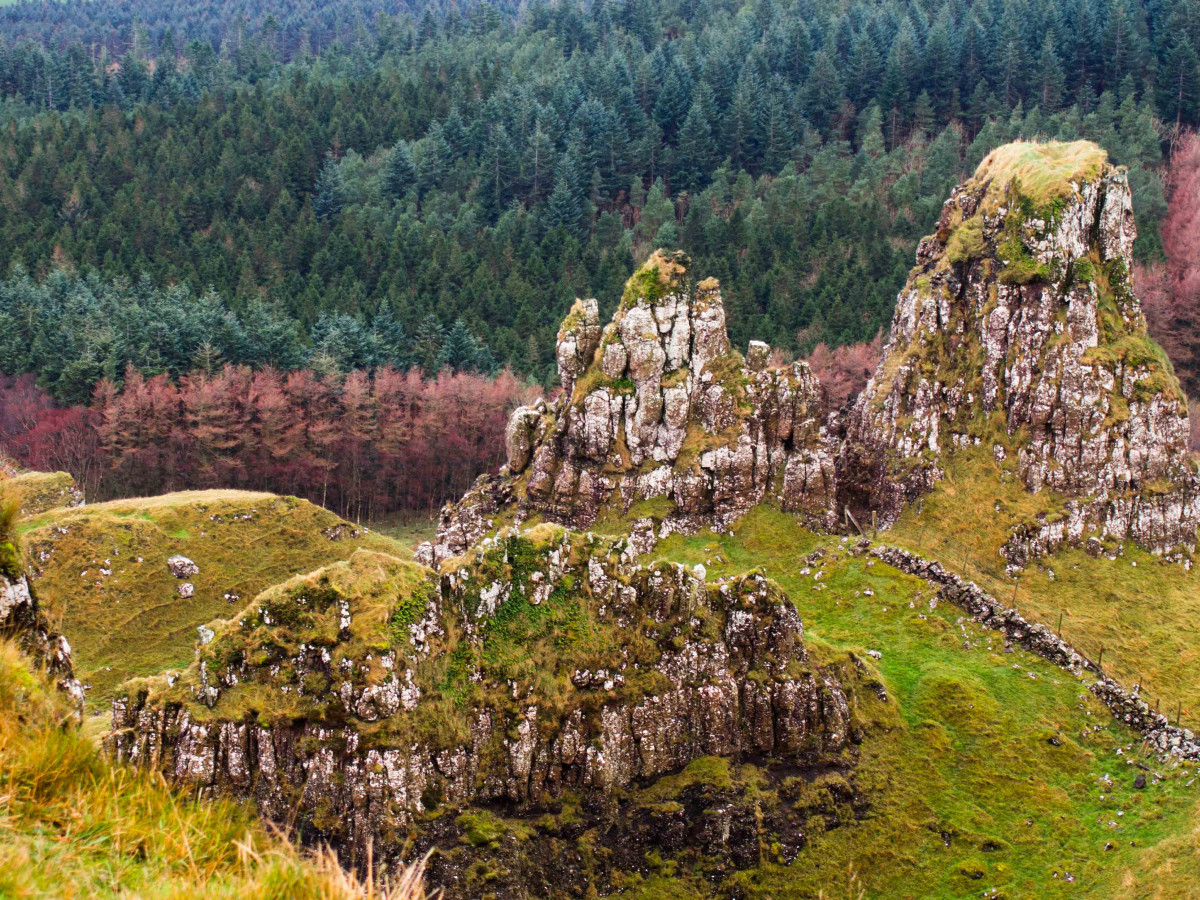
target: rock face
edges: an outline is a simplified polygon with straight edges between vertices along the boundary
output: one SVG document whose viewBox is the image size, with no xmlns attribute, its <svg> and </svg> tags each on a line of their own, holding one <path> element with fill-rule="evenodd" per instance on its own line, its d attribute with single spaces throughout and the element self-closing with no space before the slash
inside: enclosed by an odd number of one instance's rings
<svg viewBox="0 0 1200 900">
<path fill-rule="evenodd" d="M 624 514 L 637 502 L 659 500 L 665 504 L 664 530 L 693 530 L 703 524 L 724 524 L 768 497 L 820 527 L 834 526 L 836 444 L 826 424 L 827 410 L 821 386 L 805 362 L 784 368 L 768 367 L 769 347 L 753 341 L 745 359 L 730 347 L 719 286 L 714 278 L 693 282 L 685 255 L 656 253 L 630 280 L 614 319 L 601 330 L 596 301 L 578 301 L 559 332 L 557 355 L 562 392 L 553 404 L 519 408 L 512 416 L 506 436 L 508 463 L 499 476 L 482 479 L 461 503 L 444 511 L 437 543 L 427 557 L 440 559 L 461 553 L 488 530 L 488 520 L 509 506 L 519 520 L 533 514 L 576 527 L 588 527 L 608 508 Z"/>
<path fill-rule="evenodd" d="M 14 638 L 24 651 L 54 679 L 59 689 L 68 695 L 81 713 L 85 690 L 74 677 L 70 645 L 65 637 L 52 629 L 41 612 L 34 589 L 27 576 L 21 569 L 15 542 L 0 532 L 0 634 Z"/>
<path fill-rule="evenodd" d="M 928 491 L 942 474 L 946 453 L 980 444 L 999 458 L 1015 458 L 1018 475 L 1030 491 L 1049 489 L 1075 499 L 1061 518 L 1024 529 L 1010 542 L 1009 557 L 1017 563 L 1093 533 L 1132 538 L 1153 549 L 1193 548 L 1200 515 L 1200 480 L 1187 454 L 1187 405 L 1163 352 L 1151 340 L 1129 277 L 1135 231 L 1126 172 L 1106 164 L 1103 151 L 1085 142 L 1065 145 L 1013 144 L 993 152 L 969 181 L 955 189 L 943 209 L 937 233 L 920 242 L 916 265 L 899 297 L 884 358 L 853 409 L 839 459 L 840 500 L 856 512 L 876 509 L 884 523 L 893 522 L 905 503 Z"/>
<path fill-rule="evenodd" d="M 411 832 L 452 851 L 463 831 L 426 823 L 432 809 L 485 803 L 514 815 L 542 815 L 568 793 L 604 808 L 614 789 L 632 789 L 708 757 L 845 765 L 857 732 L 837 674 L 809 661 L 796 608 L 771 581 L 756 573 L 708 585 L 699 573 L 674 564 L 634 565 L 631 545 L 543 527 L 492 539 L 436 579 L 428 569 L 369 553 L 265 593 L 235 621 L 221 624 L 182 679 L 116 702 L 109 749 L 119 759 L 164 771 L 178 783 L 254 799 L 265 816 L 281 822 L 297 818 L 303 836 L 334 843 L 348 864 L 364 866 L 369 847 L 377 864 L 397 858 Z M 753 829 L 747 839 L 758 860 L 759 829 Z M 458 897 L 454 879 L 436 879 Z M 732 840 L 720 827 L 710 841 Z"/>
</svg>

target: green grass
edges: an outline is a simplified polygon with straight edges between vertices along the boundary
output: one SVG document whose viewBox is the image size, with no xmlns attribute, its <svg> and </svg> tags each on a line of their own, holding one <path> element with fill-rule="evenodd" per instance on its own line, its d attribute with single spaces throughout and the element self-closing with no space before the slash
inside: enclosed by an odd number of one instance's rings
<svg viewBox="0 0 1200 900">
<path fill-rule="evenodd" d="M 248 805 L 186 796 L 167 788 L 160 776 L 136 772 L 103 759 L 92 742 L 70 725 L 71 714 L 57 694 L 9 641 L 0 641 L 0 846 L 0 896 L 7 898 L 236 898 L 240 900 L 326 900 L 386 897 L 343 872 L 328 853 L 310 858 L 261 824 Z M 420 891 L 396 892 L 391 900 L 420 900 Z"/>
<path fill-rule="evenodd" d="M 777 511 L 759 507 L 733 526 L 732 537 L 706 531 L 692 537 L 673 536 L 661 544 L 656 555 L 708 567 L 710 578 L 760 565 L 790 593 L 804 621 L 808 646 L 818 661 L 852 651 L 887 690 L 887 704 L 860 688 L 854 698 L 856 715 L 868 725 L 855 780 L 872 805 L 865 819 L 815 835 L 797 863 L 786 867 L 769 861 L 734 878 L 744 896 L 779 899 L 846 896 L 851 876 L 871 898 L 1072 897 L 1144 896 L 1155 882 L 1143 871 L 1146 858 L 1166 866 L 1164 854 L 1147 856 L 1147 849 L 1167 839 L 1195 847 L 1194 823 L 1200 787 L 1187 787 L 1192 771 L 1146 761 L 1167 780 L 1144 791 L 1133 790 L 1137 741 L 1072 676 L 1023 651 L 1006 653 L 998 635 L 961 620 L 962 611 L 942 603 L 930 610 L 931 589 L 921 581 L 842 550 L 837 539 L 813 535 Z M 830 554 L 816 565 L 805 565 L 804 557 L 819 546 Z M 1190 857 L 1186 869 L 1195 877 L 1200 865 Z M 883 653 L 878 662 L 867 656 L 868 649 Z"/>
<path fill-rule="evenodd" d="M 395 541 L 397 546 L 390 552 L 403 559 L 410 560 L 415 547 L 425 541 L 431 541 L 436 539 L 437 520 L 421 515 L 391 517 L 370 527 L 377 534 Z"/>
<path fill-rule="evenodd" d="M 1034 520 L 1040 512 L 1052 518 L 1060 512 L 1063 500 L 1049 491 L 1029 494 L 1014 475 L 1013 462 L 997 463 L 985 447 L 955 454 L 947 468 L 947 477 L 923 502 L 923 512 L 908 508 L 895 528 L 879 539 L 934 558 L 1010 603 L 1014 599 L 1025 617 L 1057 628 L 1061 612 L 1063 637 L 1095 660 L 1104 646 L 1104 670 L 1126 684 L 1142 683 L 1144 696 L 1161 701 L 1163 710 L 1174 714 L 1181 703 L 1183 724 L 1200 728 L 1200 677 L 1196 676 L 1200 655 L 1200 570 L 1185 571 L 1181 564 L 1166 562 L 1126 541 L 1116 559 L 1117 542 L 1109 540 L 1105 555 L 1095 560 L 1080 549 L 1064 550 L 1050 558 L 1030 563 L 1018 580 L 1007 576 L 999 552 L 1014 526 Z"/>
<path fill-rule="evenodd" d="M 351 555 L 359 547 L 392 554 L 407 552 L 395 540 L 369 532 L 350 536 L 350 526 L 331 513 L 302 500 L 268 494 L 231 491 L 199 491 L 52 511 L 19 523 L 27 566 L 42 571 L 34 582 L 47 619 L 71 641 L 78 678 L 93 686 L 87 698 L 91 711 L 105 710 L 116 686 L 128 679 L 186 667 L 194 658 L 198 626 L 239 611 L 266 587 Z M 185 600 L 177 594 L 181 582 L 168 571 L 165 561 L 178 553 L 197 563 L 200 573 L 184 580 L 194 585 L 194 596 Z M 344 525 L 342 538 L 333 541 L 322 532 Z"/>
</svg>

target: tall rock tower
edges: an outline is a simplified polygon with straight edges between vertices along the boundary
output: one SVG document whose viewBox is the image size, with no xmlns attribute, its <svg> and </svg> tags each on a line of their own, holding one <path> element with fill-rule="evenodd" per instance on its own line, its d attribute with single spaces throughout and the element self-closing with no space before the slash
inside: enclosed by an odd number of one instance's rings
<svg viewBox="0 0 1200 900">
<path fill-rule="evenodd" d="M 725 523 L 767 498 L 819 527 L 832 527 L 836 520 L 835 439 L 827 432 L 824 391 L 806 363 L 771 368 L 768 345 L 752 341 L 745 356 L 730 347 L 719 284 L 714 278 L 694 279 L 686 255 L 658 251 L 630 278 L 611 323 L 601 328 L 596 300 L 578 300 L 558 332 L 557 357 L 562 390 L 553 404 L 519 408 L 513 415 L 507 431 L 508 463 L 498 476 L 482 478 L 463 500 L 444 511 L 432 559 L 460 553 L 486 531 L 503 509 L 520 520 L 533 515 L 576 527 L 589 527 L 604 510 L 627 515 L 636 503 L 652 500 L 664 530 L 693 530 L 701 525 Z"/>
<path fill-rule="evenodd" d="M 1037 553 L 1092 531 L 1133 539 L 1159 550 L 1194 544 L 1200 513 L 1200 485 L 1187 452 L 1187 404 L 1164 352 L 1151 340 L 1129 277 L 1135 227 L 1126 172 L 1109 164 L 1103 149 L 1083 141 L 1063 144 L 1014 143 L 994 150 L 945 203 L 936 233 L 920 242 L 916 264 L 899 296 L 883 360 L 853 409 L 839 460 L 841 500 L 853 510 L 876 510 L 884 523 L 894 521 L 905 503 L 928 491 L 943 473 L 944 454 L 956 448 L 984 444 L 999 458 L 1015 453 L 1020 477 L 1031 492 L 1049 488 L 1071 498 L 1067 515 L 1046 533 L 1023 536 Z"/>
</svg>

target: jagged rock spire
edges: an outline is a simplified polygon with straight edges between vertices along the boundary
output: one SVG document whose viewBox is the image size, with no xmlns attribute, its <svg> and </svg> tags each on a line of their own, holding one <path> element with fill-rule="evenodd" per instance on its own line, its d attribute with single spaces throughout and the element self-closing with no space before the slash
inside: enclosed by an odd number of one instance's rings
<svg viewBox="0 0 1200 900">
<path fill-rule="evenodd" d="M 1129 277 L 1135 231 L 1127 176 L 1093 143 L 1067 144 L 1012 143 L 993 152 L 945 204 L 935 234 L 924 239 L 898 302 L 883 360 L 844 423 L 826 409 L 822 387 L 806 364 L 771 369 L 767 345 L 752 343 L 745 358 L 730 348 L 718 283 L 692 280 L 685 255 L 657 253 L 630 279 L 613 320 L 601 332 L 595 301 L 577 301 L 559 335 L 558 356 L 563 392 L 555 404 L 518 409 L 508 430 L 509 465 L 499 478 L 484 478 L 462 502 L 444 513 L 436 557 L 460 552 L 489 529 L 488 517 L 509 506 L 520 519 L 535 512 L 575 526 L 588 526 L 610 504 L 627 513 L 638 500 L 669 500 L 661 531 L 724 523 L 769 498 L 820 527 L 835 527 L 843 509 L 878 516 L 885 527 L 942 477 L 947 452 L 978 445 L 1010 463 L 1029 491 L 1050 489 L 1067 496 L 1064 515 L 1017 532 L 1005 551 L 1015 563 L 1094 533 L 1134 539 L 1155 550 L 1194 549 L 1200 514 L 1200 476 L 1187 452 L 1188 420 L 1185 400 L 1163 351 L 1151 340 Z"/>
<path fill-rule="evenodd" d="M 459 553 L 488 529 L 487 519 L 508 503 L 516 507 L 518 519 L 535 513 L 566 524 L 587 528 L 609 506 L 626 513 L 636 501 L 666 500 L 665 529 L 692 529 L 702 524 L 729 521 L 768 496 L 823 527 L 833 526 L 835 490 L 834 445 L 824 426 L 826 411 L 822 388 L 805 362 L 779 369 L 768 366 L 770 347 L 753 341 L 746 360 L 730 346 L 719 284 L 713 277 L 695 281 L 685 254 L 657 252 L 629 280 L 612 321 L 601 331 L 596 300 L 578 300 L 561 327 L 556 350 L 562 393 L 551 406 L 522 407 L 513 414 L 506 436 L 508 463 L 498 478 L 483 479 L 461 503 L 445 512 L 439 532 L 438 557 Z"/>
<path fill-rule="evenodd" d="M 1011 144 L 994 151 L 944 205 L 936 234 L 920 242 L 916 265 L 899 297 L 882 362 L 853 409 L 840 459 L 844 503 L 877 510 L 891 522 L 905 503 L 931 488 L 942 474 L 944 454 L 962 446 L 985 444 L 1000 458 L 1015 453 L 1019 476 L 1031 492 L 1049 488 L 1080 499 L 1068 539 L 1094 527 L 1160 548 L 1194 544 L 1200 510 L 1193 466 L 1188 462 L 1186 402 L 1163 351 L 1151 340 L 1129 277 L 1135 228 L 1126 172 L 1107 163 L 1104 151 L 1087 141 L 1068 144 Z M 1149 494 L 1144 489 L 1160 481 L 1165 489 Z"/>
</svg>

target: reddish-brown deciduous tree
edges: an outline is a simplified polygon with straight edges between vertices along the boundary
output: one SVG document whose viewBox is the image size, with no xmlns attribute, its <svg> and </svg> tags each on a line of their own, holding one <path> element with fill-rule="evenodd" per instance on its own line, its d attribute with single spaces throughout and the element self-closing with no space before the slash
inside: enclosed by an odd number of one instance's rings
<svg viewBox="0 0 1200 900">
<path fill-rule="evenodd" d="M 30 379 L 10 379 L 3 383 L 13 388 L 0 396 L 0 438 L 26 466 L 72 471 L 93 497 L 128 496 L 188 488 L 229 487 L 254 488 L 304 496 L 351 518 L 370 521 L 396 511 L 434 512 L 444 501 L 464 494 L 477 475 L 503 463 L 505 425 L 512 408 L 537 394 L 507 371 L 492 379 L 447 371 L 428 381 L 416 370 L 403 373 L 387 368 L 340 377 L 304 371 L 286 373 L 230 366 L 216 373 L 195 372 L 173 384 L 165 375 L 147 379 L 130 368 L 121 387 L 102 380 L 90 408 L 57 409 Z"/>
<path fill-rule="evenodd" d="M 1152 336 L 1161 344 L 1171 359 L 1183 387 L 1190 396 L 1200 396 L 1200 136 L 1193 134 L 1184 137 L 1173 154 L 1167 180 L 1169 195 L 1168 213 L 1162 224 L 1163 245 L 1166 258 L 1165 263 L 1148 266 L 1136 266 L 1134 270 L 1135 287 L 1142 302 Z"/>
<path fill-rule="evenodd" d="M 808 358 L 808 362 L 826 390 L 831 408 L 840 408 L 855 397 L 865 386 L 879 361 L 882 351 L 882 337 L 878 334 L 871 342 L 845 345 L 832 350 L 823 342 L 816 345 Z"/>
</svg>

